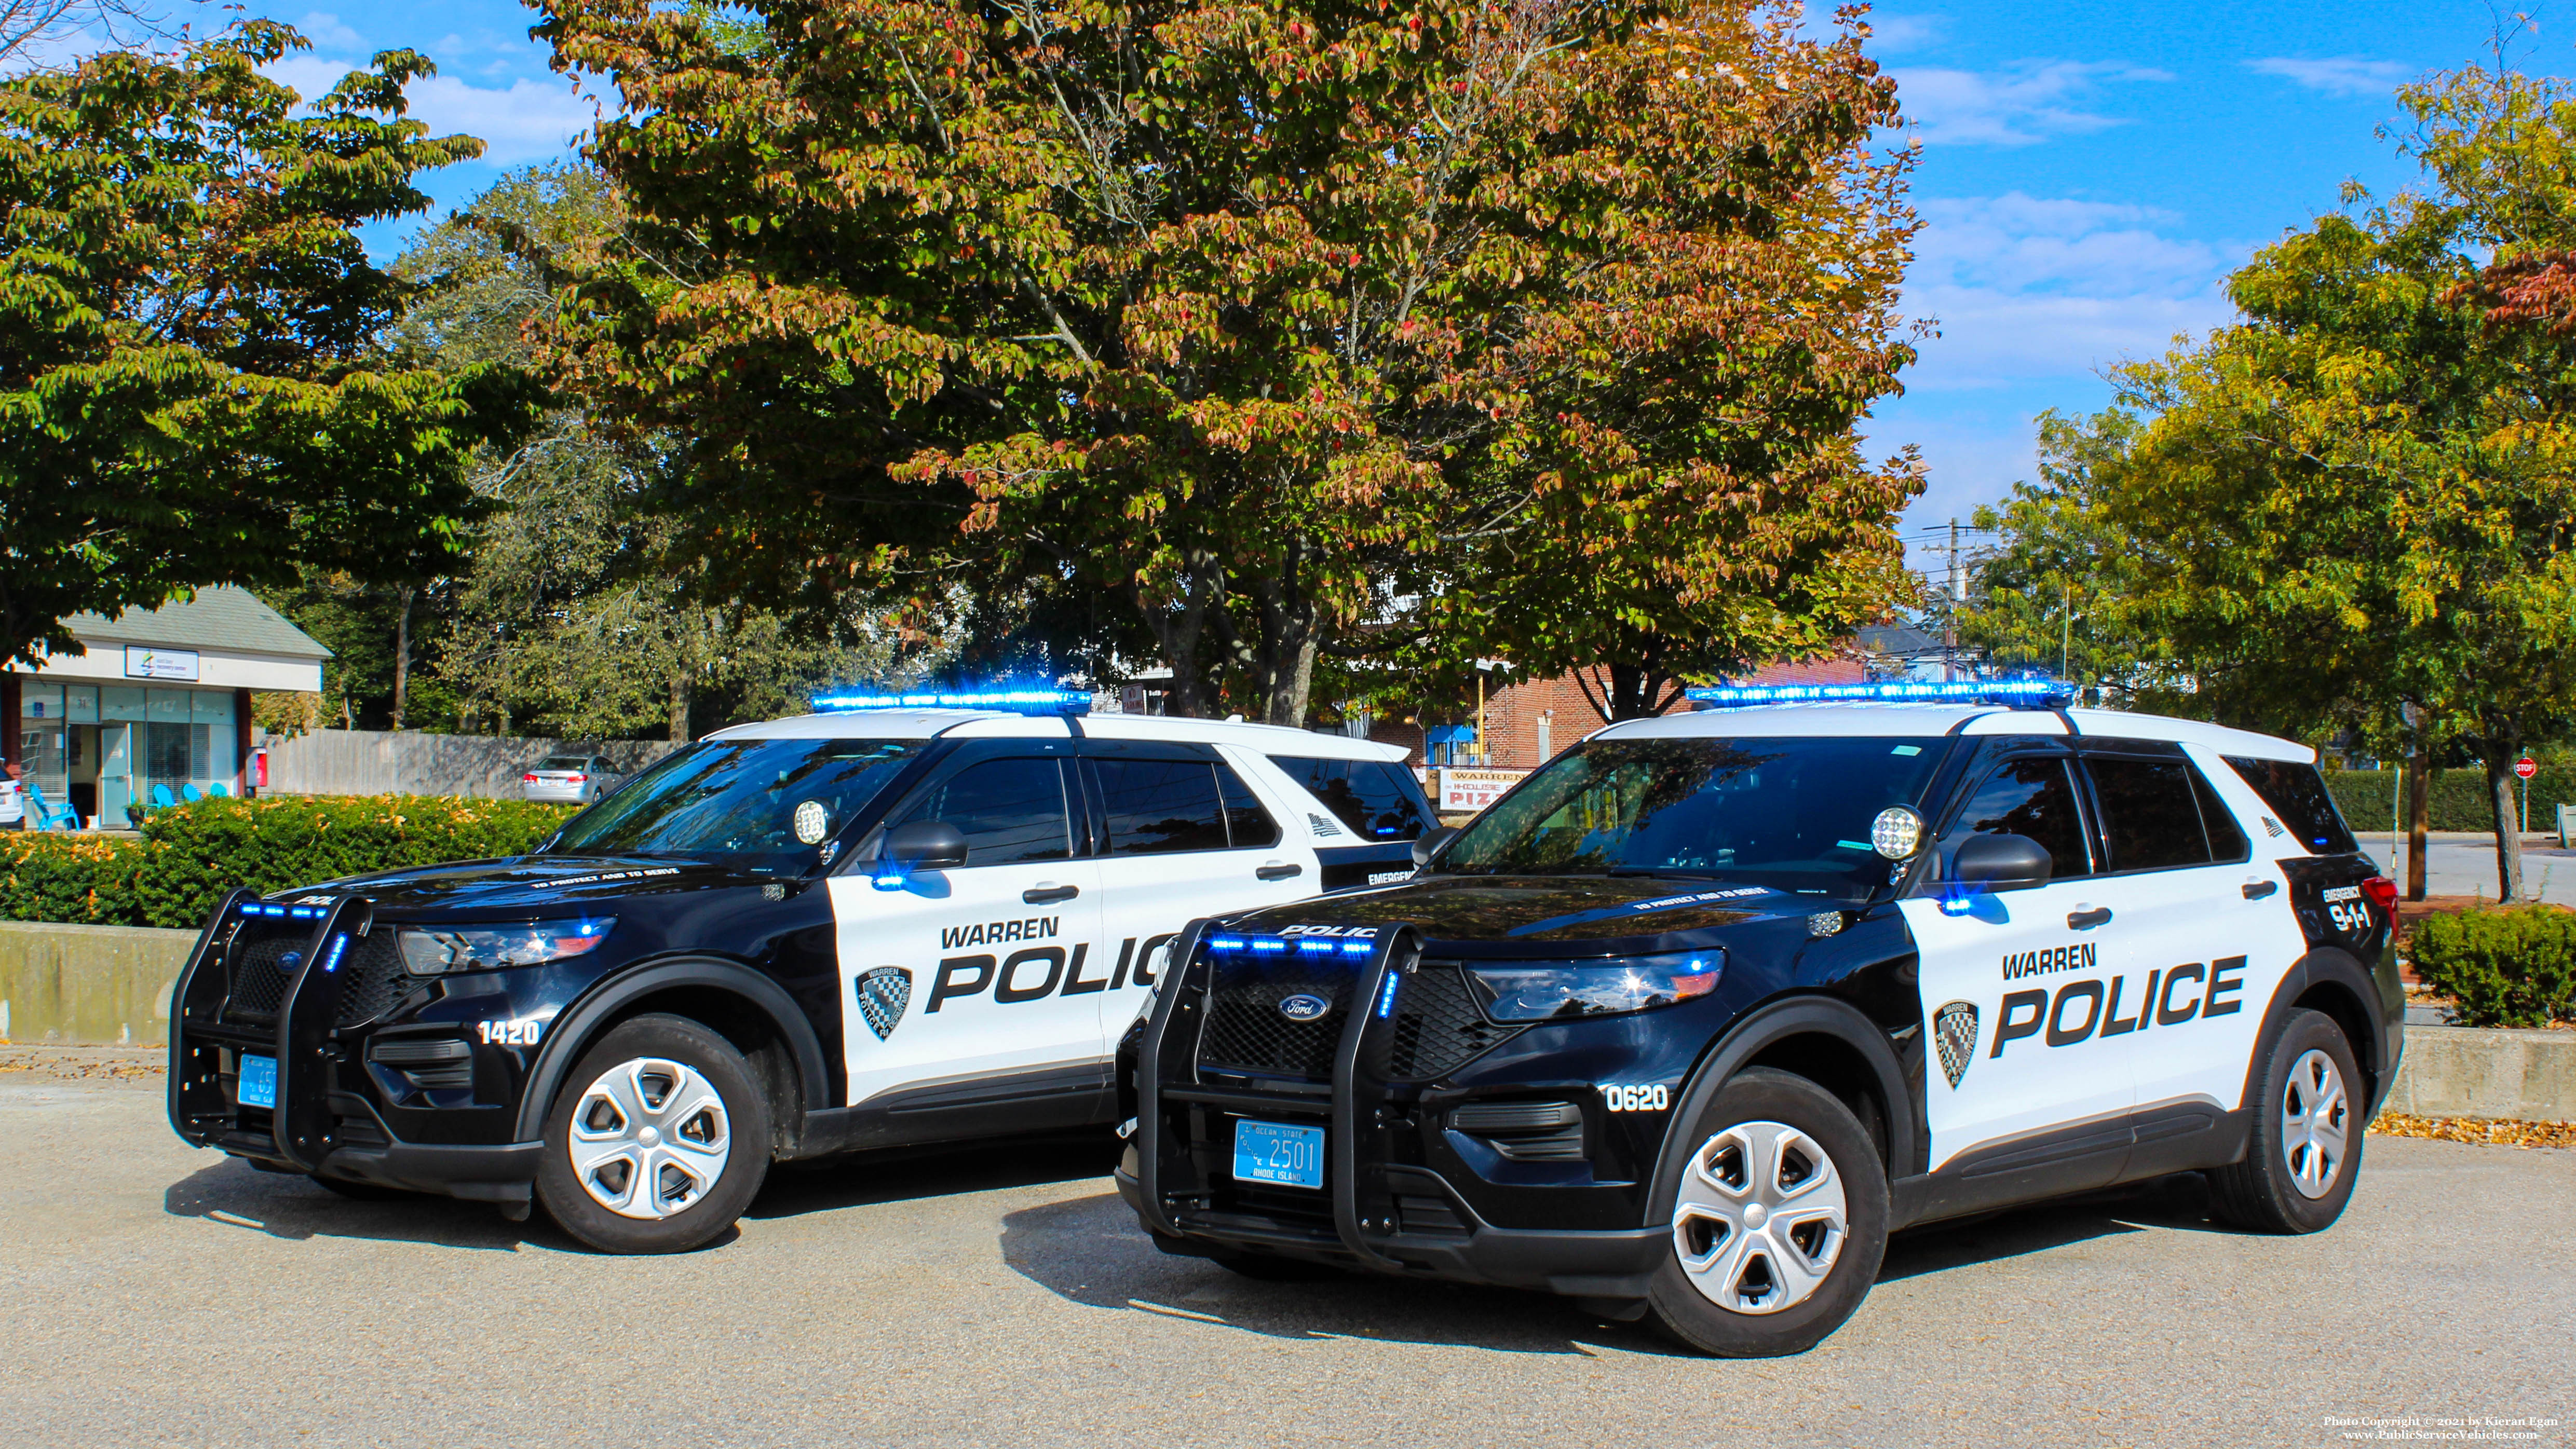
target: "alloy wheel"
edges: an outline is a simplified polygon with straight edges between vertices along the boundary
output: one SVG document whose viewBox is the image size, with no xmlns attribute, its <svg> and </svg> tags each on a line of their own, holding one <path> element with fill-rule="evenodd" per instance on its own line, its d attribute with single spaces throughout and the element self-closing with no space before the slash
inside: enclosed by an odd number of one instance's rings
<svg viewBox="0 0 2576 1449">
<path fill-rule="evenodd" d="M 2324 1197 L 2334 1187 L 2346 1154 L 2350 1131 L 2348 1095 L 2336 1064 L 2325 1051 L 2312 1049 L 2304 1053 L 2292 1066 L 2281 1107 L 2281 1150 L 2295 1188 L 2310 1200 Z"/>
<path fill-rule="evenodd" d="M 722 1098 L 704 1076 L 682 1063 L 664 1058 L 636 1058 L 604 1071 L 584 1092 L 571 1117 L 569 1153 L 575 1177 L 594 1200 L 611 1211 L 630 1218 L 667 1218 L 697 1203 L 721 1177 L 730 1155 L 729 1117 Z"/>
<path fill-rule="evenodd" d="M 1842 1180 L 1829 1155 L 1807 1134 L 1780 1122 L 1756 1121 L 1736 1124 L 1713 1136 L 1695 1153 L 1678 1189 L 1672 1217 L 1676 1250 L 1682 1270 L 1702 1295 L 1723 1309 L 1742 1314 L 1773 1314 L 1808 1300 L 1825 1283 L 1848 1238 L 1848 1207 Z"/>
</svg>

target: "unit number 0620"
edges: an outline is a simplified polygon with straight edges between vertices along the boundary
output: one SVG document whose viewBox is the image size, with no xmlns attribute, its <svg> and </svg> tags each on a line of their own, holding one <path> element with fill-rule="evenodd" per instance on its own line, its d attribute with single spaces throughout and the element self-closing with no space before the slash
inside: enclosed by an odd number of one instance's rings
<svg viewBox="0 0 2576 1449">
<path fill-rule="evenodd" d="M 1643 1112 L 1669 1110 L 1668 1086 L 1662 1085 L 1601 1084 L 1606 1110 L 1613 1112 Z"/>
</svg>

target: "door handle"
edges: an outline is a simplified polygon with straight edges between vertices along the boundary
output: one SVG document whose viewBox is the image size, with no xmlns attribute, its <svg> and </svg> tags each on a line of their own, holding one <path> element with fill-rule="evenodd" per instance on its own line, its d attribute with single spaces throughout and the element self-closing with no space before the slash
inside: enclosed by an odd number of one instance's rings
<svg viewBox="0 0 2576 1449">
<path fill-rule="evenodd" d="M 2243 897 L 2248 900 L 2258 900 L 2266 898 L 2276 893 L 2278 889 L 2278 883 L 2273 881 L 2248 881 L 2241 888 Z"/>
<path fill-rule="evenodd" d="M 1255 874 L 1257 879 L 1263 881 L 1275 881 L 1293 878 L 1302 874 L 1302 865 L 1291 863 L 1274 863 L 1257 867 Z"/>
<path fill-rule="evenodd" d="M 2069 913 L 2066 919 L 2069 929 L 2085 930 L 2110 922 L 2113 913 L 2110 908 L 2081 908 Z"/>
<path fill-rule="evenodd" d="M 1073 899 L 1079 895 L 1078 887 L 1071 885 L 1057 885 L 1042 883 L 1023 892 L 1023 902 L 1030 904 L 1048 904 Z"/>
</svg>

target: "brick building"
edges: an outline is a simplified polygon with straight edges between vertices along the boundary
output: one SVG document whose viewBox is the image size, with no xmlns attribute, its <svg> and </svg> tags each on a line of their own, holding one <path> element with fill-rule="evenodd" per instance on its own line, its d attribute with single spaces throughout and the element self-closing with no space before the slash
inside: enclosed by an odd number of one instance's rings
<svg viewBox="0 0 2576 1449">
<path fill-rule="evenodd" d="M 1604 726 L 1604 721 L 1572 674 L 1539 680 L 1519 681 L 1489 689 L 1484 712 L 1484 759 L 1476 760 L 1463 753 L 1447 763 L 1516 770 L 1530 769 Z M 1836 659 L 1768 666 L 1731 682 L 1748 684 L 1861 683 L 1870 676 L 1859 659 Z M 1416 766 L 1427 763 L 1424 727 L 1380 721 L 1370 729 L 1371 740 L 1407 745 Z M 1471 728 L 1476 723 L 1471 711 L 1458 722 Z M 1677 699 L 1672 709 L 1688 708 Z"/>
</svg>

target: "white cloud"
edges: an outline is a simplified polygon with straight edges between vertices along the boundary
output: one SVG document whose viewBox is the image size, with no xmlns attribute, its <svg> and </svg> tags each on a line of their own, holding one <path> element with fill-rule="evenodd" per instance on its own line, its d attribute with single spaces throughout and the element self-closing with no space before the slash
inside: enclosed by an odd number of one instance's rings
<svg viewBox="0 0 2576 1449">
<path fill-rule="evenodd" d="M 2395 62 L 2371 60 L 2353 55 L 2320 59 L 2276 57 L 2248 61 L 2246 66 L 2259 73 L 2284 78 L 2304 87 L 2335 96 L 2387 96 L 2412 73 L 2407 68 Z"/>
<path fill-rule="evenodd" d="M 1883 54 L 1919 49 L 1940 39 L 1947 28 L 1947 17 L 1931 15 L 1899 15 L 1874 13 L 1867 18 L 1873 32 L 1869 48 Z"/>
<path fill-rule="evenodd" d="M 486 142 L 485 161 L 506 167 L 569 157 L 576 138 L 596 120 L 591 103 L 575 94 L 568 79 L 519 79 L 502 88 L 477 87 L 453 76 L 441 75 L 414 81 L 406 88 L 411 116 L 425 123 L 434 135 L 467 134 Z M 265 72 L 309 99 L 327 92 L 351 67 L 346 64 L 299 54 L 266 67 Z"/>
<path fill-rule="evenodd" d="M 2012 146 L 2034 144 L 2054 135 L 2090 133 L 2123 123 L 2118 119 L 2085 108 L 2105 85 L 2173 80 L 2167 72 L 2115 62 L 2029 62 L 1994 73 L 1932 68 L 1891 68 L 1904 109 L 1925 144 L 1982 144 Z"/>
<path fill-rule="evenodd" d="M 1942 335 L 1924 345 L 1922 359 L 1907 377 L 1912 389 L 1948 391 L 2091 374 L 2123 360 L 2161 354 L 2177 333 L 2200 333 L 2225 322 L 2233 312 L 2220 287 L 2241 250 L 2165 235 L 2181 218 L 2153 208 L 2012 193 L 1997 197 L 1928 199 L 1919 204 L 1925 220 L 1904 295 L 1909 313 L 1937 319 Z"/>
<path fill-rule="evenodd" d="M 334 14 L 319 11 L 307 13 L 296 25 L 296 29 L 319 50 L 327 52 L 363 54 L 367 51 L 362 37 Z"/>
</svg>

